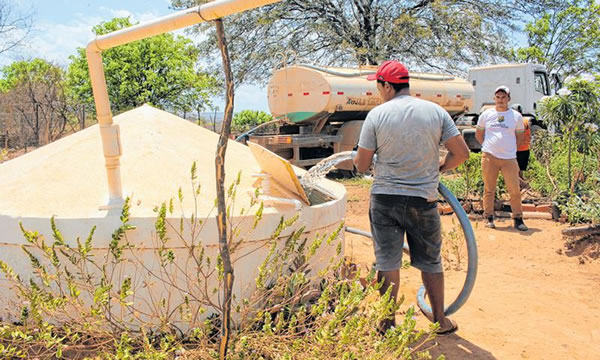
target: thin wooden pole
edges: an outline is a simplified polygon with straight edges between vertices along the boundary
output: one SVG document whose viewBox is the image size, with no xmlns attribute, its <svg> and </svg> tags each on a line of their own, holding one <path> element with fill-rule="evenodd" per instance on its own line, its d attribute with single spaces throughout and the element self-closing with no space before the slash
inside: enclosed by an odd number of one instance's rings
<svg viewBox="0 0 600 360">
<path fill-rule="evenodd" d="M 231 304 L 232 298 L 232 291 L 234 279 L 234 271 L 231 263 L 226 224 L 227 224 L 226 214 L 225 193 L 225 158 L 230 132 L 234 101 L 234 86 L 224 27 L 221 19 L 217 19 L 215 22 L 219 48 L 221 52 L 226 83 L 226 101 L 225 112 L 219 139 L 215 160 L 218 209 L 217 220 L 219 239 L 219 247 L 224 269 L 222 314 L 221 335 L 219 355 L 221 360 L 226 360 L 230 331 Z"/>
</svg>

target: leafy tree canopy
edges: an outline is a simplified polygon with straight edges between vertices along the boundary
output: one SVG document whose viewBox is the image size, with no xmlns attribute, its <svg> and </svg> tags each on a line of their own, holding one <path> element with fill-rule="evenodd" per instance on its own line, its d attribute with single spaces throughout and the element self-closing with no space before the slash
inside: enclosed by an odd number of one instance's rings
<svg viewBox="0 0 600 360">
<path fill-rule="evenodd" d="M 264 82 L 272 72 L 273 68 L 281 64 L 285 53 L 291 58 L 283 60 L 314 63 L 325 65 L 376 65 L 387 59 L 398 59 L 413 69 L 461 72 L 469 65 L 494 62 L 510 54 L 511 44 L 506 40 L 507 34 L 516 29 L 515 22 L 525 12 L 538 8 L 544 0 L 485 0 L 481 1 L 461 0 L 444 1 L 438 0 L 287 0 L 226 18 L 233 65 L 238 82 Z M 205 34 L 200 48 L 207 59 L 216 59 L 215 35 L 210 24 L 201 24 L 193 30 Z M 207 1 L 189 0 L 172 0 L 173 8 L 185 8 Z"/>
<path fill-rule="evenodd" d="M 70 113 L 69 102 L 65 92 L 65 73 L 61 68 L 42 59 L 37 58 L 29 61 L 17 61 L 3 68 L 0 80 L 0 91 L 10 103 L 9 112 L 14 112 L 18 114 L 7 123 L 10 136 L 14 139 L 19 138 L 22 146 L 32 143 L 36 145 L 42 145 L 52 141 L 64 134 L 67 126 L 72 118 Z"/>
<path fill-rule="evenodd" d="M 556 6 L 539 13 L 532 22 L 528 23 L 525 28 L 528 39 L 528 46 L 517 49 L 516 55 L 521 61 L 545 64 L 550 72 L 555 71 L 564 76 L 575 75 L 587 72 L 600 71 L 600 4 L 592 0 L 570 0 L 561 2 Z"/>
<path fill-rule="evenodd" d="M 166 33 L 110 49 L 102 53 L 105 74 L 112 110 L 119 112 L 148 103 L 160 108 L 178 111 L 198 110 L 210 104 L 210 98 L 218 89 L 217 80 L 197 68 L 198 50 L 189 39 Z M 68 71 L 68 81 L 73 97 L 93 108 L 93 99 L 85 50 L 79 47 L 77 56 L 70 56 L 71 62 Z M 130 18 L 116 18 L 110 21 L 99 24 L 93 28 L 95 34 L 100 35 L 131 26 Z"/>
<path fill-rule="evenodd" d="M 18 61 L 14 62 L 9 65 L 2 68 L 2 74 L 0 77 L 0 92 L 7 92 L 14 89 L 25 82 L 32 83 L 36 83 L 54 85 L 57 80 L 62 80 L 64 77 L 64 73 L 61 68 L 52 64 L 45 60 L 38 58 L 28 61 Z"/>
<path fill-rule="evenodd" d="M 232 124 L 235 131 L 246 131 L 256 126 L 267 122 L 273 120 L 273 117 L 269 114 L 263 111 L 249 110 L 244 110 L 235 114 L 232 120 Z"/>
</svg>

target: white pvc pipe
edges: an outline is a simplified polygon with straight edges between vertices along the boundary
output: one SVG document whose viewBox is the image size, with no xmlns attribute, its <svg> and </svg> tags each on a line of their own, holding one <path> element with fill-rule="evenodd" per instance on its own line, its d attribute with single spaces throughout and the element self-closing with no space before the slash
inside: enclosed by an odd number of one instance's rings
<svg viewBox="0 0 600 360">
<path fill-rule="evenodd" d="M 100 208 L 107 209 L 121 207 L 124 202 L 123 198 L 120 171 L 120 157 L 122 153 L 119 134 L 119 128 L 117 124 L 113 124 L 112 115 L 102 63 L 102 51 L 121 45 L 203 22 L 208 21 L 280 1 L 282 0 L 217 0 L 206 4 L 180 11 L 164 17 L 96 37 L 89 42 L 86 49 L 90 78 L 100 130 L 107 174 L 109 200 L 107 205 Z"/>
</svg>

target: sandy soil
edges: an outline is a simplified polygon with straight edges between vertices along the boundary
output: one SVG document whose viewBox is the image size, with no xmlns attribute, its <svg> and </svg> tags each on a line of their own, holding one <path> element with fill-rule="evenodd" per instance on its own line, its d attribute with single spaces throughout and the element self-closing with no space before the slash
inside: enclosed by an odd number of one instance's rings
<svg viewBox="0 0 600 360">
<path fill-rule="evenodd" d="M 509 220 L 497 221 L 497 230 L 486 229 L 481 221 L 472 221 L 478 246 L 478 273 L 474 289 L 466 304 L 451 317 L 459 323 L 459 331 L 452 335 L 435 339 L 431 353 L 434 357 L 442 353 L 449 359 L 600 359 L 600 261 L 597 240 L 567 248 L 560 231 L 568 226 L 545 220 L 525 220 L 530 230 L 524 233 L 516 231 Z M 347 185 L 348 197 L 347 225 L 369 231 L 368 210 L 368 187 Z M 373 262 L 372 240 L 346 232 L 346 255 L 365 271 Z M 445 254 L 446 270 L 446 305 L 455 300 L 464 282 L 466 271 L 466 255 L 460 256 L 464 265 L 457 271 L 456 257 L 450 252 Z M 410 306 L 416 304 L 416 292 L 421 284 L 419 272 L 414 268 L 401 271 L 401 292 L 406 298 L 399 312 L 403 312 Z M 442 216 L 444 231 L 460 230 L 456 216 Z M 427 319 L 419 313 L 417 324 L 425 329 L 428 325 Z"/>
</svg>

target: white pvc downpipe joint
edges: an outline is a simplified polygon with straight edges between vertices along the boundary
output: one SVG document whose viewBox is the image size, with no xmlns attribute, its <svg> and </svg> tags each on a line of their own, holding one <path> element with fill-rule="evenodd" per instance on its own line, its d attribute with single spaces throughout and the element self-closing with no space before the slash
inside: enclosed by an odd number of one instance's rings
<svg viewBox="0 0 600 360">
<path fill-rule="evenodd" d="M 102 62 L 102 51 L 156 35 L 168 32 L 203 22 L 209 21 L 269 4 L 278 2 L 282 0 L 217 0 L 209 3 L 184 10 L 144 23 L 99 36 L 89 41 L 86 50 L 91 83 L 100 131 L 107 175 L 108 195 L 108 204 L 100 206 L 101 211 L 113 208 L 121 208 L 124 202 L 120 171 L 120 158 L 122 154 L 118 124 L 114 125 Z"/>
</svg>

